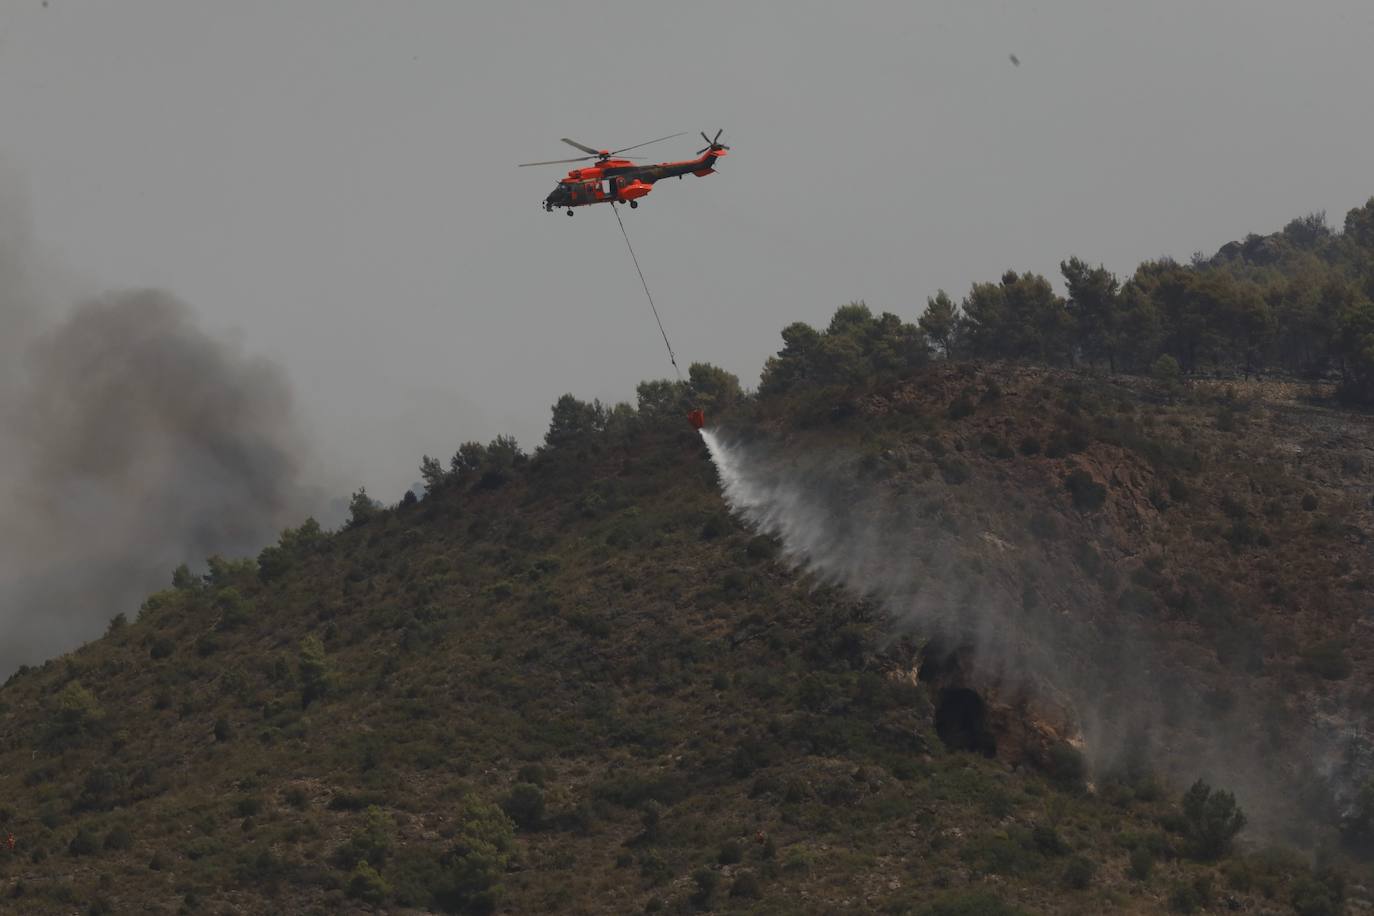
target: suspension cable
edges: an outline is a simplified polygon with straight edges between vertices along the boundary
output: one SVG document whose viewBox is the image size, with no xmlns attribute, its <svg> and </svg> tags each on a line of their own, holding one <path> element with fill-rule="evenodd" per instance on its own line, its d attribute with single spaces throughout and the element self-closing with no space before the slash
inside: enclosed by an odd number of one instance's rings
<svg viewBox="0 0 1374 916">
<path fill-rule="evenodd" d="M 612 202 L 611 207 L 619 224 L 638 274 L 664 341 L 671 362 L 681 383 L 683 378 L 674 353 L 641 268 L 621 218 L 616 204 Z"/>
</svg>

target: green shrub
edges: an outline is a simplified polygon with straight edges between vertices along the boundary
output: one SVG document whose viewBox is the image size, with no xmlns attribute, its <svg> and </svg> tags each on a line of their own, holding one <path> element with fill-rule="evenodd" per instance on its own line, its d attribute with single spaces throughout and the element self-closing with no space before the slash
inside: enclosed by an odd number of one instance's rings
<svg viewBox="0 0 1374 916">
<path fill-rule="evenodd" d="M 731 865 L 739 863 L 743 857 L 743 848 L 741 843 L 737 840 L 729 840 L 721 846 L 717 856 L 717 861 L 722 865 Z"/>
<path fill-rule="evenodd" d="M 358 899 L 375 906 L 381 905 L 391 894 L 391 889 L 379 872 L 365 861 L 359 861 L 353 870 L 347 883 L 346 892 L 350 898 Z"/>
<path fill-rule="evenodd" d="M 704 540 L 714 540 L 727 534 L 732 530 L 733 524 L 727 513 L 717 512 L 708 517 L 701 530 L 700 537 Z"/>
<path fill-rule="evenodd" d="M 216 624 L 217 630 L 226 631 L 235 629 L 247 623 L 250 618 L 250 607 L 248 603 L 237 589 L 232 587 L 226 587 L 218 591 L 213 602 L 215 610 L 220 613 L 220 617 Z"/>
<path fill-rule="evenodd" d="M 49 711 L 49 737 L 53 739 L 78 736 L 93 732 L 104 718 L 104 712 L 94 695 L 81 685 L 79 681 L 74 680 L 67 683 L 52 699 Z"/>
<path fill-rule="evenodd" d="M 216 719 L 213 728 L 213 733 L 216 741 L 222 743 L 230 741 L 232 737 L 232 728 L 227 718 L 221 716 Z"/>
<path fill-rule="evenodd" d="M 1079 890 L 1087 889 L 1091 884 L 1096 872 L 1096 867 L 1093 862 L 1086 858 L 1077 855 L 1066 864 L 1063 875 L 1063 881 L 1066 886 L 1072 889 Z"/>
<path fill-rule="evenodd" d="M 1135 879 L 1141 881 L 1148 880 L 1153 870 L 1155 858 L 1153 853 L 1147 845 L 1141 843 L 1131 850 L 1129 858 L 1129 874 Z"/>
<path fill-rule="evenodd" d="M 101 848 L 101 843 L 95 832 L 88 827 L 81 827 L 68 844 L 68 853 L 72 856 L 79 856 L 94 855 Z"/>
<path fill-rule="evenodd" d="M 949 404 L 947 410 L 947 416 L 952 420 L 958 420 L 966 417 L 972 414 L 975 410 L 975 406 L 973 402 L 969 397 L 961 395 Z"/>
<path fill-rule="evenodd" d="M 937 460 L 937 465 L 945 482 L 952 485 L 961 485 L 969 480 L 972 472 L 968 464 L 954 457 L 948 457 Z"/>
<path fill-rule="evenodd" d="M 298 669 L 301 685 L 301 697 L 302 707 L 306 707 L 327 694 L 332 686 L 332 673 L 327 662 L 324 645 L 318 637 L 311 635 L 304 638 L 300 643 L 298 661 Z"/>
<path fill-rule="evenodd" d="M 538 829 L 542 825 L 545 812 L 545 800 L 543 790 L 531 783 L 517 783 L 501 803 L 501 808 L 519 828 L 526 830 Z"/>
<path fill-rule="evenodd" d="M 1150 371 L 1151 376 L 1157 380 L 1166 383 L 1177 383 L 1181 377 L 1181 368 L 1177 360 L 1172 355 L 1162 354 L 1151 364 Z"/>
<path fill-rule="evenodd" d="M 128 781 L 125 773 L 116 767 L 98 766 L 90 770 L 83 781 L 81 790 L 74 805 L 74 811 L 108 810 L 122 801 L 128 786 Z"/>
<path fill-rule="evenodd" d="M 1046 825 L 1038 825 L 1032 829 L 1032 842 L 1036 849 L 1043 854 L 1049 856 L 1059 856 L 1068 852 L 1068 847 L 1054 827 Z"/>
<path fill-rule="evenodd" d="M 1061 742 L 1049 748 L 1048 768 L 1050 776 L 1062 787 L 1075 791 L 1082 789 L 1087 773 L 1087 765 L 1082 753 L 1072 745 L 1066 742 Z"/>
<path fill-rule="evenodd" d="M 1303 876 L 1294 883 L 1290 897 L 1290 902 L 1297 916 L 1340 916 L 1344 911 L 1344 881 L 1336 874 Z"/>
<path fill-rule="evenodd" d="M 763 560 L 772 559 L 777 553 L 777 542 L 772 538 L 765 535 L 758 535 L 750 540 L 746 549 L 747 556 L 754 560 Z"/>
<path fill-rule="evenodd" d="M 456 828 L 453 845 L 445 860 L 445 872 L 434 892 L 434 904 L 450 913 L 490 913 L 496 908 L 503 894 L 502 879 L 514 848 L 514 830 L 512 822 L 498 807 L 470 798 L 465 801 Z"/>
<path fill-rule="evenodd" d="M 700 909 L 706 909 L 710 907 L 710 902 L 719 883 L 719 874 L 710 868 L 702 867 L 694 871 L 692 877 L 697 889 L 689 898 L 692 905 Z"/>
<path fill-rule="evenodd" d="M 193 574 L 187 564 L 183 563 L 175 568 L 172 575 L 172 588 L 179 591 L 195 591 L 199 589 L 202 583 L 199 577 Z"/>
<path fill-rule="evenodd" d="M 1225 536 L 1228 542 L 1235 548 L 1254 546 L 1269 546 L 1271 540 L 1266 533 L 1247 518 L 1240 518 L 1233 521 Z"/>
<path fill-rule="evenodd" d="M 1177 882 L 1169 896 L 1168 905 L 1171 912 L 1183 914 L 1191 914 L 1196 912 L 1204 905 L 1197 889 L 1192 883 L 1184 882 Z"/>
<path fill-rule="evenodd" d="M 653 885 L 660 885 L 670 880 L 673 876 L 672 868 L 658 850 L 649 849 L 641 851 L 638 858 L 640 876 Z"/>
<path fill-rule="evenodd" d="M 347 526 L 351 528 L 361 527 L 380 515 L 383 510 L 380 504 L 368 495 L 365 487 L 361 487 L 351 495 L 349 506 L 350 515 Z"/>
<path fill-rule="evenodd" d="M 133 839 L 131 832 L 125 826 L 116 826 L 107 833 L 104 839 L 103 845 L 106 850 L 126 850 L 132 847 Z"/>
<path fill-rule="evenodd" d="M 966 843 L 960 854 L 962 859 L 970 866 L 974 874 L 990 874 L 1008 876 L 1023 875 L 1034 871 L 1045 862 L 1040 855 L 1005 833 L 995 832 L 973 838 Z"/>
<path fill-rule="evenodd" d="M 517 772 L 516 783 L 527 783 L 542 787 L 544 786 L 547 778 L 545 768 L 538 764 L 526 764 L 521 766 Z"/>
<path fill-rule="evenodd" d="M 758 878 L 751 871 L 742 871 L 737 874 L 729 892 L 729 897 L 736 898 L 757 899 L 762 896 L 762 885 Z"/>
<path fill-rule="evenodd" d="M 369 805 L 362 820 L 348 840 L 335 851 L 332 859 L 339 867 L 347 869 L 361 862 L 380 868 L 391 855 L 394 847 L 393 837 L 394 825 L 387 813 L 376 805 Z"/>
<path fill-rule="evenodd" d="M 814 863 L 814 854 L 802 846 L 794 846 L 788 850 L 787 854 L 784 858 L 782 865 L 783 871 L 802 874 L 809 873 Z"/>
<path fill-rule="evenodd" d="M 1220 790 L 1214 790 L 1199 778 L 1182 798 L 1182 810 L 1184 832 L 1189 841 L 1191 856 L 1204 861 L 1215 861 L 1229 853 L 1235 836 L 1243 829 L 1247 821 L 1246 817 L 1237 805 L 1233 794 Z"/>
</svg>

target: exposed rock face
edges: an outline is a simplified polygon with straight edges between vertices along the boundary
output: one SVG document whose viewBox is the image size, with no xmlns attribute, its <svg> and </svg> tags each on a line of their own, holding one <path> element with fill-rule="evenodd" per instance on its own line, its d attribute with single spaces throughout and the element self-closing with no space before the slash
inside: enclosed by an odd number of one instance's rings
<svg viewBox="0 0 1374 916">
<path fill-rule="evenodd" d="M 969 648 L 949 650 L 932 641 L 923 648 L 916 677 L 933 691 L 935 729 L 947 746 L 997 758 L 1013 766 L 1028 764 L 1048 769 L 1053 748 L 1067 743 L 1076 747 L 1082 744 L 1081 733 L 1070 708 L 1051 698 L 1058 695 L 1049 684 L 1025 684 L 1011 689 L 995 680 L 980 678 Z"/>
</svg>

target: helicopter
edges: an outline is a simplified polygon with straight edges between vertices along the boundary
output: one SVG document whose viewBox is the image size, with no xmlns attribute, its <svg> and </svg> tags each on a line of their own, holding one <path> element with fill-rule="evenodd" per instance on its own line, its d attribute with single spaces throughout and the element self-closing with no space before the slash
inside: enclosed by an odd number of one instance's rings
<svg viewBox="0 0 1374 916">
<path fill-rule="evenodd" d="M 563 142 L 589 155 L 570 159 L 518 164 L 522 167 L 580 162 L 595 159 L 595 164 L 571 169 L 542 203 L 547 212 L 566 207 L 568 216 L 574 216 L 574 208 L 599 203 L 616 203 L 627 202 L 632 209 L 638 207 L 638 199 L 648 194 L 659 179 L 676 176 L 680 178 L 689 173 L 703 177 L 713 173 L 716 160 L 726 154 L 730 147 L 720 143 L 721 129 L 711 138 L 700 132 L 707 145 L 698 151 L 695 159 L 649 165 L 636 165 L 631 160 L 639 157 L 618 158 L 622 153 L 690 133 L 681 132 L 616 150 L 598 150 L 567 138 L 561 138 Z"/>
</svg>

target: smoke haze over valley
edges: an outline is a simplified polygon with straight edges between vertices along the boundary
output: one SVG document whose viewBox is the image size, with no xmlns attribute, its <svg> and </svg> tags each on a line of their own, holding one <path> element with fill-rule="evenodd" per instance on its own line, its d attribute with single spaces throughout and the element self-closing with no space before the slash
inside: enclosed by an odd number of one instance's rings
<svg viewBox="0 0 1374 916">
<path fill-rule="evenodd" d="M 145 594 L 164 586 L 178 563 L 201 565 L 207 556 L 253 554 L 284 527 L 320 510 L 320 493 L 308 485 L 320 480 L 294 416 L 291 389 L 279 368 L 205 332 L 191 308 L 166 292 L 147 290 L 110 293 L 68 305 L 54 300 L 21 213 L 13 205 L 0 212 L 0 411 L 4 431 L 0 447 L 0 677 L 22 664 L 38 663 L 100 633 L 115 613 L 134 616 Z"/>
</svg>

